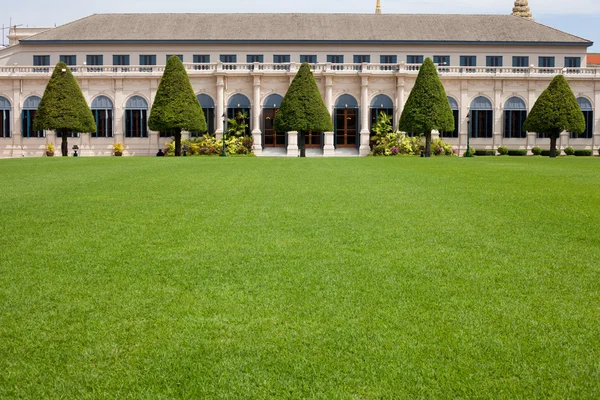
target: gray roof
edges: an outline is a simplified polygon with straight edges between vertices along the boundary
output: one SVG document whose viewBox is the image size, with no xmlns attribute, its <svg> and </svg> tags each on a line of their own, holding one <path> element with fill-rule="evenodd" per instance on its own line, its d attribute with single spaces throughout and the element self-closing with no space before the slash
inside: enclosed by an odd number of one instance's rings
<svg viewBox="0 0 600 400">
<path fill-rule="evenodd" d="M 509 15 L 452 15 L 400 14 L 308 14 L 304 13 L 270 14 L 147 14 L 94 14 L 25 39 L 20 43 L 67 42 L 206 42 L 216 41 L 239 42 L 335 42 L 340 41 L 353 42 L 430 43 L 515 43 L 538 44 L 572 44 L 591 46 L 592 42 L 527 19 Z"/>
</svg>

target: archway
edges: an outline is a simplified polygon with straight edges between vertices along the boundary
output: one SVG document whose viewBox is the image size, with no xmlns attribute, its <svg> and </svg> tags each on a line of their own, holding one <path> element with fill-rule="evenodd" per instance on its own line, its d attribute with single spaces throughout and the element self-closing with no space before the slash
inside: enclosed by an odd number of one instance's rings
<svg viewBox="0 0 600 400">
<path fill-rule="evenodd" d="M 524 122 L 527 116 L 527 108 L 524 101 L 518 97 L 511 97 L 505 102 L 504 111 L 504 138 L 526 138 L 526 132 L 523 128 Z"/>
<path fill-rule="evenodd" d="M 249 98 L 242 94 L 238 93 L 230 98 L 228 102 L 227 111 L 227 116 L 228 120 L 235 119 L 237 123 L 243 123 L 247 125 L 244 131 L 244 136 L 249 136 L 251 133 L 251 104 Z M 229 122 L 228 124 L 228 130 L 229 128 Z"/>
<path fill-rule="evenodd" d="M 370 129 L 371 135 L 373 132 L 373 126 L 378 122 L 380 114 L 382 112 L 389 116 L 393 118 L 394 114 L 394 108 L 392 99 L 388 96 L 384 94 L 379 94 L 374 97 L 371 101 L 370 106 Z"/>
<path fill-rule="evenodd" d="M 91 137 L 105 137 L 103 138 L 113 137 L 113 113 L 114 107 L 111 99 L 106 96 L 98 96 L 92 101 L 91 108 L 96 124 L 96 132 L 91 132 Z"/>
<path fill-rule="evenodd" d="M 276 115 L 280 108 L 283 97 L 278 94 L 270 94 L 265 100 L 263 104 L 263 111 L 264 147 L 284 147 L 286 143 L 286 137 L 285 132 L 276 132 L 274 128 L 274 122 Z"/>
<path fill-rule="evenodd" d="M 354 97 L 348 94 L 344 94 L 339 97 L 335 104 L 334 117 L 335 139 L 336 147 L 342 148 L 346 147 L 347 148 L 357 147 L 358 143 L 358 120 L 359 116 L 358 109 L 358 102 Z"/>
<path fill-rule="evenodd" d="M 199 132 L 191 133 L 190 135 L 195 137 L 200 136 L 206 133 L 213 135 L 215 132 L 215 107 L 214 100 L 209 95 L 205 94 L 198 94 L 197 97 L 202 109 L 206 120 L 207 128 L 206 132 Z"/>
<path fill-rule="evenodd" d="M 470 109 L 471 111 L 471 138 L 492 138 L 494 126 L 493 115 L 493 109 L 490 100 L 483 96 L 479 96 L 472 101 Z"/>
<path fill-rule="evenodd" d="M 11 104 L 7 98 L 0 96 L 0 138 L 10 138 L 11 136 L 10 126 L 11 126 L 10 122 L 11 114 Z"/>
</svg>

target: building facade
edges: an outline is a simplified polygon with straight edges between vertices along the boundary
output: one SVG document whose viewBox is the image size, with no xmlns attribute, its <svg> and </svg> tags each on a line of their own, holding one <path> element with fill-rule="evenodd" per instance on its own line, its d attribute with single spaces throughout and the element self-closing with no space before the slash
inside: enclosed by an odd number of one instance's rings
<svg viewBox="0 0 600 400">
<path fill-rule="evenodd" d="M 3 123 L 0 132 L 0 157 L 42 156 L 48 143 L 60 143 L 54 132 L 33 132 L 32 121 L 54 66 L 60 60 L 70 66 L 95 116 L 98 131 L 69 138 L 69 144 L 79 146 L 81 155 L 111 155 L 113 142 L 125 143 L 125 155 L 152 155 L 169 140 L 168 135 L 148 130 L 147 120 L 167 58 L 174 55 L 182 59 L 208 121 L 208 132 L 222 136 L 225 120 L 240 111 L 248 113 L 249 133 L 254 136 L 254 150 L 257 155 L 298 155 L 298 135 L 294 132 L 274 132 L 273 121 L 282 99 L 302 62 L 310 62 L 324 101 L 334 120 L 335 132 L 313 132 L 306 137 L 309 155 L 368 155 L 371 129 L 381 111 L 391 114 L 396 125 L 418 74 L 419 67 L 425 57 L 433 58 L 455 115 L 456 131 L 439 134 L 464 153 L 469 135 L 475 149 L 495 149 L 501 145 L 513 148 L 549 147 L 549 139 L 522 129 L 522 123 L 538 97 L 556 74 L 565 74 L 588 122 L 585 134 L 578 136 L 564 131 L 558 143 L 560 147 L 599 149 L 600 133 L 597 118 L 600 114 L 600 69 L 586 67 L 586 51 L 592 42 L 539 24 L 528 17 L 509 15 L 257 14 L 98 14 L 32 35 L 0 51 L 0 111 Z M 471 120 L 470 133 L 465 119 L 468 114 Z"/>
</svg>

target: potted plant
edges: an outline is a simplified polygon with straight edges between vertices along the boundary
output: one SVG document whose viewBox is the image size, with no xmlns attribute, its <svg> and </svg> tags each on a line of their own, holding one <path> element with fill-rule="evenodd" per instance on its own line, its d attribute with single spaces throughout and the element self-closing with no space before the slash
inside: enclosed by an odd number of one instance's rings
<svg viewBox="0 0 600 400">
<path fill-rule="evenodd" d="M 74 145 L 72 149 L 74 150 L 74 154 L 73 155 L 74 157 L 78 157 L 78 152 L 77 152 L 79 149 L 78 145 Z"/>
<path fill-rule="evenodd" d="M 46 147 L 46 156 L 48 157 L 52 157 L 54 156 L 55 148 L 54 144 L 52 143 L 48 143 Z"/>
<path fill-rule="evenodd" d="M 113 144 L 113 151 L 115 156 L 122 156 L 124 149 L 124 144 L 119 142 Z"/>
</svg>

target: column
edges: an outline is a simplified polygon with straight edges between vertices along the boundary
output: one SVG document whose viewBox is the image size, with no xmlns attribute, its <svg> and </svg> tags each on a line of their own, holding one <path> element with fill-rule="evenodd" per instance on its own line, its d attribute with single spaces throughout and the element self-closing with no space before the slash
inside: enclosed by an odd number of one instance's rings
<svg viewBox="0 0 600 400">
<path fill-rule="evenodd" d="M 287 157 L 298 157 L 299 155 L 298 140 L 298 132 L 296 131 L 289 131 L 291 132 L 287 132 L 288 138 L 287 153 Z"/>
<path fill-rule="evenodd" d="M 403 77 L 397 77 L 396 88 L 396 92 L 394 102 L 394 118 L 393 122 L 394 132 L 399 130 L 398 124 L 404 105 L 404 93 L 405 83 Z"/>
<path fill-rule="evenodd" d="M 491 145 L 494 150 L 498 148 L 502 144 L 503 126 L 503 105 L 502 101 L 503 81 L 495 81 L 494 100 L 495 104 L 494 127 L 493 136 Z"/>
<path fill-rule="evenodd" d="M 595 84 L 594 99 L 594 130 L 592 140 L 592 148 L 595 154 L 593 155 L 600 155 L 598 154 L 600 147 L 600 123 L 597 122 L 600 115 L 600 82 L 596 80 Z"/>
<path fill-rule="evenodd" d="M 370 142 L 369 119 L 369 107 L 368 90 L 369 80 L 368 76 L 362 76 L 361 81 L 361 101 L 360 114 L 361 120 L 360 139 L 359 156 L 367 156 L 370 151 L 369 140 Z"/>
<path fill-rule="evenodd" d="M 224 99 L 224 76 L 221 75 L 216 77 L 217 96 L 216 103 L 216 127 L 215 134 L 217 139 L 221 139 L 223 136 L 224 124 L 223 120 L 223 116 L 225 108 Z"/>
<path fill-rule="evenodd" d="M 530 113 L 532 108 L 536 101 L 536 96 L 535 81 L 530 81 L 528 89 L 528 113 Z M 532 154 L 531 149 L 536 146 L 537 133 L 533 132 L 527 132 L 527 142 L 526 147 L 527 145 L 528 154 L 530 155 Z"/>
<path fill-rule="evenodd" d="M 22 103 L 21 96 L 21 90 L 22 80 L 13 80 L 13 96 L 12 103 L 13 101 L 12 114 L 12 140 L 11 157 L 16 156 L 21 156 L 22 144 L 21 121 L 21 115 L 22 111 L 21 107 Z"/>
<path fill-rule="evenodd" d="M 461 128 L 459 131 L 459 154 L 460 156 L 466 153 L 469 131 L 469 125 L 466 118 L 469 113 L 470 106 L 470 102 L 468 94 L 468 80 L 461 80 L 460 97 L 460 112 L 459 114 L 461 118 Z"/>
<path fill-rule="evenodd" d="M 146 155 L 150 156 L 154 156 L 159 148 L 160 138 L 160 133 L 148 130 L 148 147 Z M 160 81 L 159 79 L 150 79 L 150 89 L 149 102 L 150 108 L 148 111 L 148 119 L 150 115 L 151 106 L 154 102 L 155 97 L 157 92 Z M 187 138 L 189 138 L 189 134 L 186 136 L 182 131 L 181 136 L 182 141 Z M 182 152 L 183 155 L 183 149 Z"/>
<path fill-rule="evenodd" d="M 335 155 L 334 139 L 334 135 L 333 132 L 324 132 L 324 137 L 323 156 L 326 157 L 330 157 Z"/>
<path fill-rule="evenodd" d="M 123 92 L 123 78 L 115 78 L 113 82 L 114 82 L 114 109 L 114 118 L 113 133 L 114 143 L 124 143 L 124 108 L 125 108 Z M 112 153 L 112 148 L 108 149 L 110 155 Z"/>
<path fill-rule="evenodd" d="M 253 98 L 252 121 L 253 149 L 253 150 L 256 155 L 260 155 L 262 152 L 262 132 L 260 128 L 260 117 L 262 109 L 262 106 L 260 102 L 260 98 L 261 90 L 260 91 L 261 80 L 259 75 L 255 75 L 253 85 Z"/>
<path fill-rule="evenodd" d="M 328 75 L 327 77 L 326 75 L 326 87 L 325 100 L 326 106 L 328 111 L 331 116 L 333 115 L 333 77 Z"/>
</svg>

